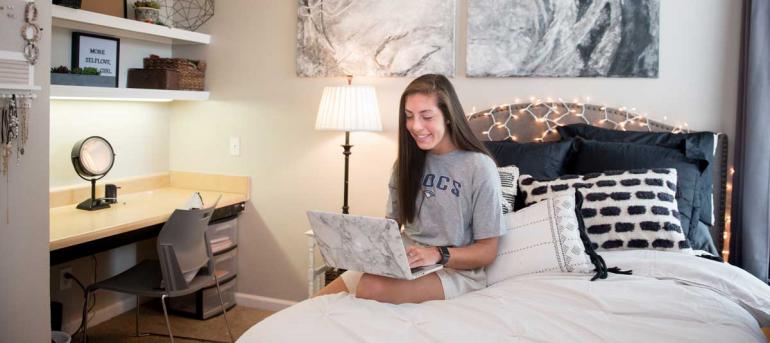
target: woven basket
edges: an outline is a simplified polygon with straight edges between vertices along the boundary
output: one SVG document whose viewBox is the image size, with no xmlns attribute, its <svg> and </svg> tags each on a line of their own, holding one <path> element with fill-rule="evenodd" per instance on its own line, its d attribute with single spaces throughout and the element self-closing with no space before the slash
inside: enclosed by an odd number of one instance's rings
<svg viewBox="0 0 770 343">
<path fill-rule="evenodd" d="M 179 88 L 182 90 L 195 90 L 200 91 L 204 90 L 204 81 L 206 65 L 204 61 L 199 61 L 182 58 L 161 58 L 155 55 L 143 59 L 145 69 L 158 69 L 173 70 L 179 72 Z"/>
</svg>

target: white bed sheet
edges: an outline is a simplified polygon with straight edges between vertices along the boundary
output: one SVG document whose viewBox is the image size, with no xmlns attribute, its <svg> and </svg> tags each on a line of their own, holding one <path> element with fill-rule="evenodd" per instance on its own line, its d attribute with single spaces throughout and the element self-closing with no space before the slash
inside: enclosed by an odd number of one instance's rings
<svg viewBox="0 0 770 343">
<path fill-rule="evenodd" d="M 338 294 L 306 300 L 271 316 L 251 328 L 240 337 L 238 342 L 524 342 L 589 342 L 612 341 L 635 342 L 767 342 L 759 326 L 770 326 L 770 287 L 739 268 L 686 254 L 645 250 L 602 253 L 608 265 L 634 270 L 631 276 L 610 274 L 609 279 L 590 282 L 587 275 L 565 273 L 527 276 L 510 279 L 448 301 L 433 301 L 417 304 L 394 305 L 359 299 L 347 294 Z"/>
</svg>

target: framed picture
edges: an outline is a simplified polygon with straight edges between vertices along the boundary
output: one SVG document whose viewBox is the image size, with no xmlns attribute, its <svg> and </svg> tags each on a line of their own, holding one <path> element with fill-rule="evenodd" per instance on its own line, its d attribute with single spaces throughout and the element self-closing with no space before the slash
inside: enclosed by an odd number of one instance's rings
<svg viewBox="0 0 770 343">
<path fill-rule="evenodd" d="M 85 33 L 73 32 L 72 37 L 72 68 L 82 68 L 91 67 L 95 68 L 99 71 L 101 76 L 115 77 L 115 83 L 114 87 L 118 87 L 119 61 L 119 55 L 120 41 L 116 38 Z"/>
</svg>

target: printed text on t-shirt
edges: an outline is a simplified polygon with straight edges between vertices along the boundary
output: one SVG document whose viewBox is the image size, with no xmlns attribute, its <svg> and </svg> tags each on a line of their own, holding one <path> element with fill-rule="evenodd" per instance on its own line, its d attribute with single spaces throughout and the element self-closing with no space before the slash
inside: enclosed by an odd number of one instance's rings
<svg viewBox="0 0 770 343">
<path fill-rule="evenodd" d="M 423 187 L 429 188 L 433 188 L 444 191 L 450 189 L 450 192 L 458 198 L 460 194 L 460 190 L 462 186 L 459 182 L 450 178 L 450 177 L 441 175 L 437 177 L 435 174 L 429 173 L 425 175 L 422 183 Z M 451 190 L 450 188 L 451 183 Z"/>
</svg>

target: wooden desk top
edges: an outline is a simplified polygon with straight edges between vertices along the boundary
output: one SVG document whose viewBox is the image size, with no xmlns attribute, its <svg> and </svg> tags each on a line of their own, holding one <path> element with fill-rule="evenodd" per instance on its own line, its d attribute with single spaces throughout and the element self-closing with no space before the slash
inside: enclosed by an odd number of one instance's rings
<svg viewBox="0 0 770 343">
<path fill-rule="evenodd" d="M 189 181 L 182 180 L 179 175 L 188 176 L 181 173 L 172 173 L 172 178 L 177 178 L 181 180 L 158 188 L 118 195 L 119 203 L 111 204 L 110 208 L 93 211 L 77 210 L 75 203 L 70 205 L 50 207 L 50 232 L 49 251 L 68 247 L 166 222 L 173 211 L 184 205 L 194 192 L 200 192 L 205 205 L 210 205 L 221 193 L 222 197 L 217 204 L 218 208 L 248 201 L 248 197 L 250 185 L 247 177 L 224 177 L 239 180 L 240 184 L 239 188 L 215 187 L 208 187 L 205 182 L 191 183 L 200 181 L 202 176 L 195 174 L 190 174 Z M 217 188 L 229 191 L 207 190 Z M 236 189 L 243 192 L 234 193 Z M 216 177 L 217 181 L 223 177 Z M 204 181 L 208 176 L 204 175 Z M 199 187 L 203 189 L 194 189 Z"/>
</svg>

